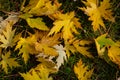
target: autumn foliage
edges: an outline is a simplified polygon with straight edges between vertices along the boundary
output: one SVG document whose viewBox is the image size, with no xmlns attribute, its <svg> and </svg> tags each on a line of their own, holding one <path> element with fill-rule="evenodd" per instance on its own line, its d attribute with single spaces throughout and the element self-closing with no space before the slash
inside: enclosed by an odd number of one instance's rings
<svg viewBox="0 0 120 80">
<path fill-rule="evenodd" d="M 22 64 L 19 62 L 22 61 L 26 66 L 30 60 L 32 55 L 34 59 L 33 59 L 36 64 L 27 72 L 19 72 L 18 70 L 18 74 L 26 80 L 53 80 L 51 74 L 57 73 L 59 71 L 61 66 L 66 62 L 67 62 L 71 55 L 79 53 L 78 55 L 81 55 L 87 58 L 94 60 L 96 57 L 90 50 L 92 45 L 95 44 L 95 48 L 93 49 L 96 49 L 97 57 L 98 57 L 104 60 L 108 63 L 110 61 L 116 64 L 116 66 L 120 67 L 120 42 L 118 41 L 114 41 L 110 36 L 106 28 L 110 27 L 106 25 L 105 26 L 105 21 L 112 23 L 116 22 L 115 21 L 115 17 L 113 16 L 114 14 L 112 10 L 112 6 L 110 0 L 90 0 L 82 1 L 84 7 L 78 7 L 78 9 L 86 15 L 88 16 L 88 21 L 92 22 L 91 23 L 89 27 L 90 27 L 93 33 L 99 32 L 98 33 L 98 35 L 93 38 L 88 39 L 80 38 L 79 39 L 78 35 L 83 35 L 79 32 L 82 31 L 86 34 L 87 34 L 86 30 L 84 29 L 84 25 L 81 24 L 81 18 L 76 17 L 76 12 L 74 11 L 69 12 L 65 12 L 61 9 L 62 3 L 61 3 L 57 0 L 30 0 L 28 4 L 26 4 L 26 0 L 23 0 L 21 7 L 19 12 L 10 13 L 6 19 L 2 19 L 0 23 L 0 67 L 7 75 L 9 72 L 9 70 L 14 69 L 18 67 L 20 68 Z M 72 70 L 73 70 L 76 76 L 79 80 L 89 80 L 94 72 L 94 66 L 90 67 L 84 63 L 83 59 L 79 59 L 74 65 Z M 16 28 L 14 25 L 21 21 L 24 21 L 27 25 L 26 30 L 20 30 L 23 29 L 20 25 Z M 44 17 L 48 18 L 52 21 L 51 25 L 47 25 L 47 21 L 44 21 Z M 17 54 L 17 57 L 12 55 Z M 106 56 L 107 54 L 107 58 L 106 60 Z M 28 64 L 32 64 L 34 63 L 30 63 Z"/>
</svg>

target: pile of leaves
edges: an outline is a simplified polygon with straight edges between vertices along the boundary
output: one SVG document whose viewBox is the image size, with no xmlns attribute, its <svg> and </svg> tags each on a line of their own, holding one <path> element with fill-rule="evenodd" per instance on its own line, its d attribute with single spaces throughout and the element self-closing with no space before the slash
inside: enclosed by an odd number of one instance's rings
<svg viewBox="0 0 120 80">
<path fill-rule="evenodd" d="M 115 20 L 118 15 L 113 13 L 113 4 L 118 1 L 114 2 L 109 0 L 99 0 L 73 1 L 69 2 L 60 0 L 61 1 L 55 0 L 23 0 L 18 10 L 10 12 L 1 9 L 0 24 L 0 78 L 7 80 L 10 76 L 12 80 L 13 79 L 38 80 L 78 80 L 113 80 L 119 78 L 120 58 L 120 42 L 118 38 L 113 35 L 117 32 L 114 32 L 115 28 L 114 28 L 116 20 Z M 106 79 L 97 74 L 104 72 L 108 72 L 107 75 L 103 74 L 106 78 Z M 81 6 L 75 6 L 70 9 L 66 6 L 70 6 L 78 4 Z M 101 70 L 100 66 L 101 67 L 108 70 Z M 60 71 L 64 70 L 65 70 L 63 75 Z M 64 76 L 65 75 L 72 75 L 72 77 Z M 0 5 L 1 8 L 5 6 Z M 119 6 L 118 4 L 116 10 L 117 10 Z M 69 3 L 68 5 L 65 3 Z"/>
</svg>

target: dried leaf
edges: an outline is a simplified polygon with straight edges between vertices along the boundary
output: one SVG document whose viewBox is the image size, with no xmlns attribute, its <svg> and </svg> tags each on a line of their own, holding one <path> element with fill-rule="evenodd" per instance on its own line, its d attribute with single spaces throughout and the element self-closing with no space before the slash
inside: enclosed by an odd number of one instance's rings
<svg viewBox="0 0 120 80">
<path fill-rule="evenodd" d="M 58 70 L 63 63 L 64 65 L 64 61 L 67 61 L 67 59 L 65 51 L 62 45 L 55 45 L 54 47 L 58 53 L 59 54 L 56 60 L 57 64 L 56 62 L 57 68 Z"/>
<path fill-rule="evenodd" d="M 0 24 L 0 33 L 2 33 L 2 32 L 7 26 L 11 24 L 12 27 L 19 19 L 18 17 L 18 13 L 13 14 L 9 15 L 6 19 L 1 21 Z"/>
</svg>

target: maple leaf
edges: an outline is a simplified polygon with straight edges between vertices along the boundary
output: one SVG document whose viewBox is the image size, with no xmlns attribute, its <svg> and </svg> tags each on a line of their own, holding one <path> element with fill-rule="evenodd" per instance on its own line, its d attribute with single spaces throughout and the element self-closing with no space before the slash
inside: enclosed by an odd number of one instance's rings
<svg viewBox="0 0 120 80">
<path fill-rule="evenodd" d="M 29 58 L 29 54 L 31 53 L 32 54 L 36 52 L 34 46 L 34 45 L 37 40 L 35 35 L 32 35 L 26 38 L 20 38 L 20 39 L 17 44 L 15 50 L 19 49 L 20 51 L 19 50 L 19 55 L 22 54 L 23 59 L 24 57 L 25 64 L 27 62 Z"/>
<path fill-rule="evenodd" d="M 59 68 L 63 63 L 64 65 L 64 60 L 67 61 L 67 59 L 65 51 L 62 45 L 55 45 L 54 47 L 58 53 L 59 54 L 56 60 L 57 64 L 56 62 L 57 68 L 58 70 Z"/>
<path fill-rule="evenodd" d="M 23 12 L 25 12 L 35 15 L 39 16 L 44 15 L 49 15 L 55 13 L 61 5 L 57 0 L 52 1 L 48 0 L 35 0 L 37 1 L 30 0 L 29 4 L 25 7 L 23 8 L 22 6 L 23 10 L 22 8 Z"/>
<path fill-rule="evenodd" d="M 110 21 L 113 21 L 114 23 L 114 17 L 112 17 L 112 13 L 113 14 L 111 9 L 110 11 L 111 6 L 109 2 L 111 1 L 109 0 L 104 0 L 101 2 L 100 3 L 99 7 L 98 4 L 99 0 L 87 0 L 87 2 L 83 1 L 83 2 L 86 6 L 86 8 L 79 8 L 82 9 L 84 12 L 85 10 L 85 12 L 89 17 L 90 15 L 89 20 L 93 21 L 92 22 L 94 32 L 95 31 L 100 28 L 101 25 L 105 30 L 105 26 L 102 18 L 106 19 Z"/>
<path fill-rule="evenodd" d="M 3 68 L 5 72 L 8 73 L 8 65 L 11 69 L 13 67 L 17 67 L 21 66 L 17 63 L 19 62 L 14 61 L 17 59 L 15 58 L 10 58 L 10 51 L 8 52 L 4 55 L 2 55 L 2 60 L 0 61 L 0 65 L 2 65 L 2 70 Z"/>
<path fill-rule="evenodd" d="M 85 46 L 85 45 L 89 45 L 91 42 L 92 41 L 82 40 L 75 40 L 73 43 L 74 46 L 78 52 L 85 56 L 92 58 L 93 57 L 89 51 L 86 51 L 90 48 Z"/>
<path fill-rule="evenodd" d="M 36 42 L 35 47 L 36 50 L 43 53 L 47 55 L 53 56 L 57 56 L 58 54 L 56 51 L 56 50 L 53 46 L 59 43 L 59 38 L 60 34 L 56 34 L 58 35 L 51 36 L 53 37 L 45 36 L 38 42 Z"/>
<path fill-rule="evenodd" d="M 94 69 L 88 70 L 88 66 L 85 66 L 82 61 L 81 58 L 78 63 L 76 64 L 78 65 L 74 65 L 74 72 L 79 80 L 89 80 L 92 74 Z"/>
<path fill-rule="evenodd" d="M 57 18 L 58 16 L 57 20 L 55 20 L 53 24 L 54 24 L 53 28 L 51 29 L 48 35 L 56 34 L 56 33 L 60 32 L 61 29 L 63 35 L 61 36 L 65 39 L 63 40 L 67 40 L 72 38 L 75 36 L 71 33 L 78 33 L 76 29 L 77 28 L 81 28 L 81 26 L 78 21 L 78 19 L 73 16 L 75 16 L 74 12 L 72 12 L 64 14 L 60 13 L 56 13 Z M 77 22 L 77 26 L 76 24 Z"/>
<path fill-rule="evenodd" d="M 41 80 L 53 80 L 51 76 L 50 78 L 49 75 L 51 71 L 50 72 L 49 68 L 45 68 L 47 67 L 43 65 L 39 65 L 39 69 L 38 68 L 37 66 L 37 70 L 40 70 L 38 72 L 39 77 L 40 75 Z"/>
<path fill-rule="evenodd" d="M 112 61 L 117 64 L 119 67 L 120 68 L 120 42 L 116 42 L 116 44 L 118 44 L 118 45 L 112 45 L 112 46 L 108 47 L 108 55 L 111 61 Z M 119 45 L 119 46 L 118 46 Z"/>
<path fill-rule="evenodd" d="M 54 48 L 52 47 L 48 47 L 50 46 L 42 43 L 40 43 L 36 42 L 35 46 L 36 45 L 35 47 L 37 51 L 42 52 L 45 54 L 53 56 L 57 56 L 58 54 Z"/>
<path fill-rule="evenodd" d="M 116 44 L 112 39 L 108 38 L 107 39 L 107 34 L 104 34 L 100 36 L 95 39 L 95 41 L 97 49 L 98 55 L 100 56 L 104 55 L 105 49 L 105 48 L 109 46 L 116 45 Z"/>
<path fill-rule="evenodd" d="M 95 42 L 97 50 L 99 56 L 103 56 L 105 51 L 106 46 L 105 48 L 105 46 L 101 48 L 99 43 L 95 40 Z"/>
<path fill-rule="evenodd" d="M 25 80 L 41 80 L 39 76 L 35 70 L 33 68 L 30 74 L 30 72 L 25 73 L 27 74 L 23 73 L 20 73 L 20 74 L 24 79 Z"/>
<path fill-rule="evenodd" d="M 55 57 L 53 56 L 48 56 L 43 53 L 40 53 L 38 57 L 37 56 L 37 61 L 41 62 L 40 63 L 40 65 L 39 63 L 35 69 L 38 70 L 40 69 L 41 65 L 44 65 L 50 72 L 51 73 L 57 72 L 57 69 L 55 68 L 56 64 L 55 63 L 52 59 Z"/>
<path fill-rule="evenodd" d="M 32 69 L 28 72 L 26 74 L 24 73 L 20 73 L 21 76 L 26 80 L 54 80 L 50 77 L 49 76 L 49 70 L 47 69 L 42 65 L 40 66 L 39 67 L 39 71 L 36 71 L 36 69 Z"/>
<path fill-rule="evenodd" d="M 81 54 L 90 58 L 94 58 L 93 57 L 89 51 L 87 51 L 91 48 L 89 46 L 92 42 L 93 41 L 83 40 L 78 40 L 75 38 L 70 40 L 68 41 L 70 42 L 66 41 L 65 43 L 65 47 L 66 53 L 68 57 L 68 59 L 71 53 L 72 51 L 72 53 L 79 52 Z"/>
<path fill-rule="evenodd" d="M 73 44 L 66 41 L 65 44 L 65 49 L 68 59 L 70 56 L 70 50 L 73 54 L 74 53 L 76 52 L 76 48 L 72 45 Z"/>
<path fill-rule="evenodd" d="M 5 48 L 9 47 L 10 46 L 11 47 L 15 45 L 14 39 L 13 39 L 15 35 L 14 36 L 15 32 L 15 28 L 13 31 L 12 28 L 12 27 L 10 23 L 8 24 L 7 24 L 6 28 L 7 29 L 2 31 L 3 34 L 0 34 L 0 43 L 1 41 L 0 47 Z"/>
<path fill-rule="evenodd" d="M 110 0 L 102 0 L 104 1 L 99 4 L 102 5 L 98 7 L 100 12 L 102 12 L 101 15 L 101 16 L 107 20 L 114 22 L 115 20 L 116 19 L 112 16 L 113 14 L 111 8 L 110 10 L 111 7 Z"/>
</svg>

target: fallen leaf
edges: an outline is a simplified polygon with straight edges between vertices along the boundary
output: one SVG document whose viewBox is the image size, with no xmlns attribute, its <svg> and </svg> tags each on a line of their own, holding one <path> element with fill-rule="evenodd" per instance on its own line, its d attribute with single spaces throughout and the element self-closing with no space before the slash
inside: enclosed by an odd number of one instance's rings
<svg viewBox="0 0 120 80">
<path fill-rule="evenodd" d="M 99 27 L 102 26 L 105 30 L 106 28 L 104 24 L 103 18 L 107 20 L 115 22 L 114 21 L 114 17 L 111 15 L 113 14 L 111 9 L 109 8 L 111 8 L 110 1 L 111 0 L 104 0 L 101 2 L 98 0 L 88 0 L 85 2 L 84 0 L 83 3 L 85 4 L 86 8 L 85 7 L 83 8 L 79 8 L 82 10 L 89 16 L 89 20 L 93 21 L 92 22 L 94 32 L 95 31 L 101 28 Z M 100 6 L 99 4 L 100 2 Z"/>
<path fill-rule="evenodd" d="M 112 61 L 118 65 L 120 69 L 120 46 L 115 45 L 111 45 L 113 46 L 108 47 L 108 55 L 111 61 Z"/>
<path fill-rule="evenodd" d="M 63 63 L 64 65 L 64 61 L 67 61 L 67 59 L 65 51 L 62 45 L 55 45 L 54 47 L 58 53 L 59 54 L 56 60 L 57 64 L 56 62 L 57 68 L 58 70 Z"/>
<path fill-rule="evenodd" d="M 7 52 L 5 55 L 2 55 L 2 60 L 0 61 L 0 65 L 2 65 L 2 70 L 3 68 L 5 72 L 8 73 L 8 65 L 10 68 L 15 67 L 19 67 L 20 66 L 17 61 L 14 61 L 18 58 L 10 58 L 11 53 L 9 52 L 11 51 Z"/>
<path fill-rule="evenodd" d="M 84 45 L 88 45 L 92 42 L 91 41 L 83 40 L 75 40 L 73 43 L 74 46 L 79 53 L 83 55 L 88 57 L 93 58 L 92 54 L 88 51 L 88 50 L 91 48 Z"/>
<path fill-rule="evenodd" d="M 12 27 L 19 19 L 18 16 L 19 13 L 17 13 L 9 15 L 6 19 L 1 21 L 0 24 L 0 32 L 1 34 L 3 30 L 4 30 L 10 23 Z"/>
<path fill-rule="evenodd" d="M 43 37 L 42 38 L 40 41 L 35 43 L 35 49 L 38 51 L 43 53 L 47 55 L 53 56 L 57 56 L 58 54 L 56 51 L 56 50 L 53 46 L 57 44 L 59 44 L 59 42 L 60 34 L 56 34 L 56 35 L 50 37 L 46 35 Z"/>
<path fill-rule="evenodd" d="M 109 46 L 116 45 L 116 44 L 112 39 L 108 38 L 107 39 L 107 34 L 104 34 L 100 36 L 95 39 L 95 42 L 98 54 L 100 56 L 104 55 L 105 49 L 105 48 Z"/>
<path fill-rule="evenodd" d="M 30 0 L 29 4 L 25 7 L 24 8 L 23 10 L 22 8 L 23 12 L 24 12 L 28 13 L 39 16 L 45 15 L 49 15 L 54 13 L 58 10 L 61 5 L 57 0 L 52 1 L 48 0 L 35 0 L 37 1 Z"/>
<path fill-rule="evenodd" d="M 42 18 L 27 18 L 26 20 L 28 24 L 31 28 L 36 28 L 40 30 L 44 30 L 48 31 L 49 29 L 42 20 Z"/>
<path fill-rule="evenodd" d="M 94 69 L 88 70 L 88 66 L 85 66 L 82 61 L 81 58 L 78 63 L 77 61 L 77 65 L 74 65 L 74 72 L 76 75 L 78 79 L 79 80 L 90 80 L 90 78 L 92 74 Z"/>
<path fill-rule="evenodd" d="M 57 18 L 58 17 L 54 22 L 53 24 L 54 24 L 53 28 L 51 29 L 48 35 L 56 34 L 57 33 L 61 31 L 62 31 L 62 36 L 64 39 L 65 40 L 72 39 L 74 37 L 73 33 L 78 33 L 76 29 L 77 28 L 81 28 L 81 25 L 79 23 L 77 18 L 75 18 L 75 16 L 74 12 L 72 12 L 64 14 L 60 13 L 56 13 Z"/>
<path fill-rule="evenodd" d="M 11 47 L 15 45 L 14 36 L 15 38 L 15 30 L 16 29 L 12 30 L 12 25 L 9 23 L 8 25 L 7 23 L 6 30 L 5 29 L 3 30 L 2 31 L 3 34 L 0 34 L 0 43 L 1 41 L 0 47 L 4 48 Z"/>
<path fill-rule="evenodd" d="M 24 60 L 26 64 L 26 62 L 27 62 L 29 58 L 29 54 L 32 54 L 36 53 L 35 47 L 34 46 L 36 45 L 34 45 L 37 40 L 35 35 L 32 35 L 26 38 L 20 38 L 20 39 L 17 44 L 15 50 L 19 49 L 20 51 L 19 52 L 19 56 L 21 53 Z"/>
<path fill-rule="evenodd" d="M 37 70 L 36 72 L 36 69 L 32 69 L 28 72 L 26 74 L 24 73 L 20 73 L 21 76 L 26 80 L 53 80 L 50 76 L 49 78 L 49 73 L 48 69 L 47 69 L 42 65 L 40 66 L 39 67 L 39 71 Z"/>
</svg>

